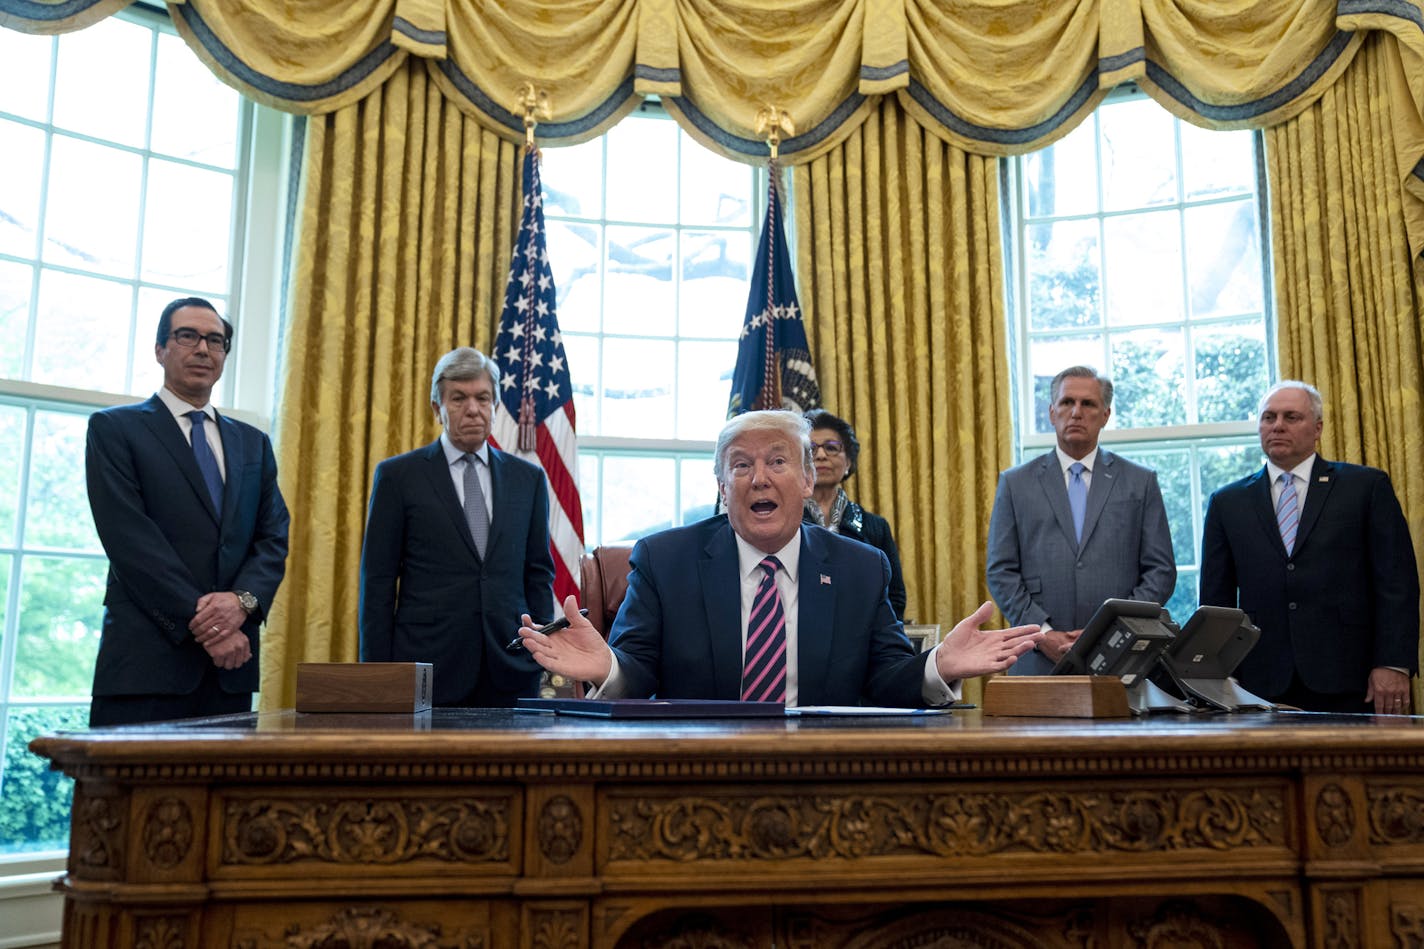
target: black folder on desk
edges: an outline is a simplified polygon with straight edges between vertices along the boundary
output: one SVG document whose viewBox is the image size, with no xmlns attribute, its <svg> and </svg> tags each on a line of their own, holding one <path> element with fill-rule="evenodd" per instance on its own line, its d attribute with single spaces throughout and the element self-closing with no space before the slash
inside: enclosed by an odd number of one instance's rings
<svg viewBox="0 0 1424 949">
<path fill-rule="evenodd" d="M 519 698 L 516 708 L 540 711 L 551 711 L 559 714 L 614 719 L 695 719 L 718 718 L 783 717 L 785 712 L 784 703 L 707 700 L 620 699 L 611 700 L 555 698 Z"/>
</svg>

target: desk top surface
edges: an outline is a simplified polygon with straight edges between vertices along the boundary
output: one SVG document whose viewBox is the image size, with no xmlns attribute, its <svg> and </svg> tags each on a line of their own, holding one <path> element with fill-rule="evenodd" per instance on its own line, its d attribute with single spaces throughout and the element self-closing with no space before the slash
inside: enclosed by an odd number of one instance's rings
<svg viewBox="0 0 1424 949">
<path fill-rule="evenodd" d="M 67 771 L 188 761 L 311 768 L 323 762 L 368 762 L 379 767 L 461 765 L 487 773 L 522 774 L 528 768 L 572 767 L 583 773 L 652 773 L 656 763 L 695 763 L 697 773 L 742 774 L 832 766 L 837 773 L 875 765 L 888 773 L 898 762 L 955 762 L 934 766 L 962 773 L 1185 770 L 1208 765 L 1246 769 L 1325 768 L 1345 764 L 1424 770 L 1424 717 L 1267 712 L 1205 715 L 1166 714 L 1105 720 L 992 717 L 977 709 L 909 716 L 614 721 L 514 710 L 437 709 L 412 715 L 313 714 L 289 710 L 45 735 L 31 743 L 30 749 Z"/>
</svg>

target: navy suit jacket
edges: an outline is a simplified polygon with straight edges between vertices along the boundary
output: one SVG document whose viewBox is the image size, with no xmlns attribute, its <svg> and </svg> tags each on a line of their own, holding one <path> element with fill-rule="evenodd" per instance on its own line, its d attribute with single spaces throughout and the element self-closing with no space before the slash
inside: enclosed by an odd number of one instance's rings
<svg viewBox="0 0 1424 949">
<path fill-rule="evenodd" d="M 540 667 L 525 653 L 510 656 L 503 648 L 517 633 L 522 612 L 540 620 L 552 615 L 554 566 L 549 548 L 547 486 L 540 468 L 489 446 L 492 514 L 485 557 L 477 554 L 439 439 L 434 443 L 381 462 L 375 472 L 360 566 L 360 656 L 363 661 L 419 661 L 432 663 L 434 704 L 458 702 L 475 686 L 481 670 L 505 692 L 536 695 Z"/>
<path fill-rule="evenodd" d="M 1049 623 L 1059 631 L 1081 629 L 1107 598 L 1124 598 L 1149 601 L 1165 606 L 1175 587 L 1176 567 L 1164 502 L 1155 472 L 1100 448 L 1089 486 L 1081 543 L 1076 539 L 1065 481 L 1055 450 L 1004 472 L 1000 477 L 990 523 L 986 572 L 988 587 L 997 605 L 1012 625 Z M 1037 650 L 1025 654 L 1010 668 L 1010 675 L 1043 675 L 1055 665 Z"/>
<path fill-rule="evenodd" d="M 742 665 L 741 597 L 736 538 L 725 514 L 692 525 L 661 532 L 638 541 L 631 555 L 628 590 L 609 637 L 630 697 L 737 700 L 740 696 Z M 818 526 L 802 525 L 799 570 L 798 619 L 798 704 L 923 707 L 922 688 L 927 653 L 916 655 L 888 601 L 889 566 L 884 554 L 872 546 L 832 534 Z"/>
<path fill-rule="evenodd" d="M 1387 475 L 1378 469 L 1316 458 L 1312 470 L 1292 554 L 1287 555 L 1277 526 L 1266 467 L 1217 491 L 1211 497 L 1205 519 L 1200 580 L 1200 603 L 1241 608 L 1261 630 L 1261 639 L 1236 670 L 1243 687 L 1268 699 L 1286 691 L 1294 671 L 1309 690 L 1323 694 L 1364 694 L 1371 668 L 1386 666 L 1418 671 L 1419 581 L 1408 527 Z"/>
<path fill-rule="evenodd" d="M 251 642 L 252 658 L 239 669 L 218 671 L 221 688 L 232 693 L 256 691 L 259 683 L 258 630 L 284 576 L 289 516 L 277 483 L 275 458 L 268 437 L 252 426 L 218 415 L 226 471 L 222 512 L 215 510 L 190 445 L 168 407 L 155 395 L 145 402 L 98 411 L 89 420 L 86 447 L 86 476 L 89 500 L 98 534 L 109 560 L 101 643 L 95 669 L 94 694 L 106 696 L 145 694 L 184 695 L 194 692 L 212 660 L 187 629 L 199 598 L 208 592 L 246 590 L 258 597 L 259 609 L 242 627 Z"/>
</svg>

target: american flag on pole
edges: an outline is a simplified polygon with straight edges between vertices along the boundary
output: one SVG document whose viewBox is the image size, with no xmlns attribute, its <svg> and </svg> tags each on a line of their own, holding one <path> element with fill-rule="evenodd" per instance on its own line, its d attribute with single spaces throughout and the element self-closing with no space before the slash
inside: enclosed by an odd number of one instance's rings
<svg viewBox="0 0 1424 949">
<path fill-rule="evenodd" d="M 822 404 L 795 289 L 794 278 L 783 230 L 777 167 L 775 160 L 770 163 L 767 214 L 759 245 L 729 399 L 728 418 L 752 409 L 782 408 L 801 413 Z"/>
<path fill-rule="evenodd" d="M 494 414 L 490 439 L 498 446 L 541 466 L 546 474 L 550 496 L 550 547 L 555 566 L 556 616 L 565 597 L 579 594 L 579 564 L 584 548 L 584 530 L 578 483 L 576 421 L 570 375 L 555 312 L 555 288 L 546 247 L 538 147 L 528 146 L 525 151 L 523 170 L 523 211 L 513 254 L 498 335 L 493 355 L 501 370 L 500 399 L 504 410 Z"/>
</svg>

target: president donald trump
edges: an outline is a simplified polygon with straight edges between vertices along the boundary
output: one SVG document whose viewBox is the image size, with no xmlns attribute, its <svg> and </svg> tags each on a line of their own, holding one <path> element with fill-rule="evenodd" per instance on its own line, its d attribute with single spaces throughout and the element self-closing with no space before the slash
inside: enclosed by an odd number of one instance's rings
<svg viewBox="0 0 1424 949">
<path fill-rule="evenodd" d="M 646 697 L 784 702 L 788 705 L 938 706 L 956 699 L 962 678 L 1004 671 L 1041 638 L 1035 625 L 992 631 L 979 629 L 993 611 L 989 602 L 958 624 L 936 650 L 916 655 L 888 601 L 889 564 L 879 549 L 802 522 L 803 500 L 811 495 L 814 477 L 808 423 L 795 412 L 761 410 L 736 416 L 724 428 L 717 441 L 714 469 L 726 514 L 644 538 L 633 549 L 628 591 L 607 643 L 578 613 L 572 596 L 563 605 L 571 627 L 550 636 L 535 631 L 527 615 L 519 632 L 528 650 L 545 669 L 594 684 L 597 698 Z"/>
</svg>

